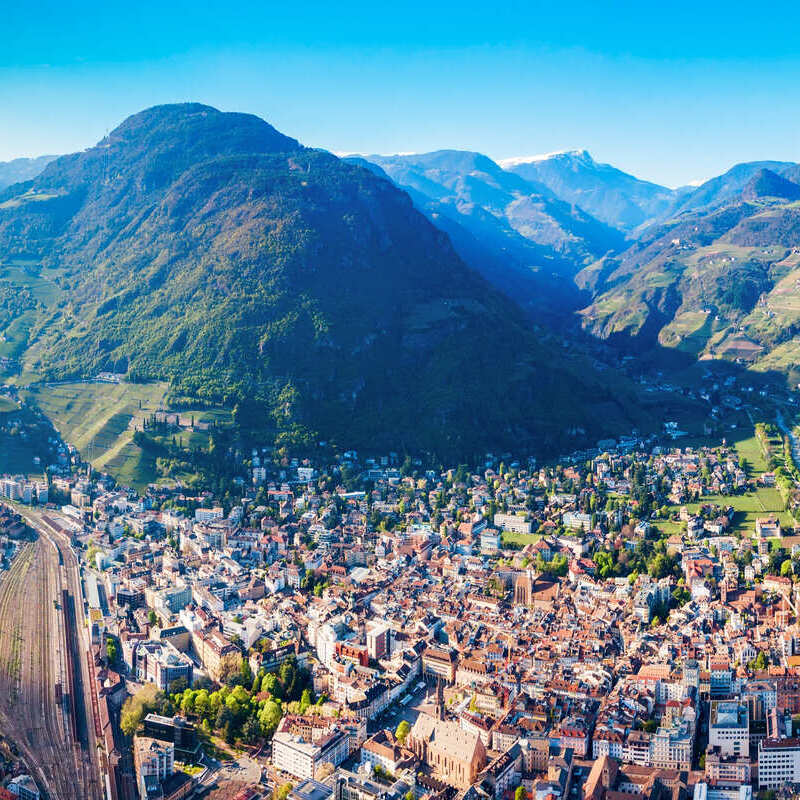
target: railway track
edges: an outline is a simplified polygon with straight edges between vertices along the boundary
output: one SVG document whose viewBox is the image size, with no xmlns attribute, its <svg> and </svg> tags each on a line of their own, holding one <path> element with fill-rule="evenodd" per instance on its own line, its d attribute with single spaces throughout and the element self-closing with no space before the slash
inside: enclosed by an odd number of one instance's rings
<svg viewBox="0 0 800 800">
<path fill-rule="evenodd" d="M 26 544 L 0 582 L 0 727 L 18 745 L 35 779 L 49 800 L 98 800 L 103 795 L 92 757 L 89 737 L 81 741 L 72 733 L 76 722 L 66 703 L 57 701 L 56 685 L 60 685 L 64 693 L 68 684 L 69 652 L 66 647 L 69 621 L 54 602 L 62 597 L 66 575 L 59 563 L 64 559 L 58 543 L 46 535 L 40 535 L 35 542 Z M 78 670 L 85 656 L 78 647 Z M 84 703 L 82 696 L 73 698 L 76 705 Z"/>
</svg>

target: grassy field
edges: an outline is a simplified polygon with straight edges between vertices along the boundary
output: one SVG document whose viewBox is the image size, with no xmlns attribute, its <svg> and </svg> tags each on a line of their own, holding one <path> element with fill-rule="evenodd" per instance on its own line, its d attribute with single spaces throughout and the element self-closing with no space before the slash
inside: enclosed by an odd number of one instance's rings
<svg viewBox="0 0 800 800">
<path fill-rule="evenodd" d="M 767 465 L 759 442 L 754 433 L 753 435 L 734 443 L 740 460 L 745 458 L 749 466 L 749 473 L 748 477 L 755 477 L 767 470 Z"/>
<path fill-rule="evenodd" d="M 97 469 L 109 472 L 124 484 L 140 487 L 155 479 L 155 465 L 153 459 L 146 456 L 132 441 L 135 426 L 141 427 L 143 418 L 164 407 L 167 388 L 165 383 L 138 384 L 71 383 L 34 387 L 26 394 L 51 420 L 65 441 L 75 446 Z"/>
<path fill-rule="evenodd" d="M 168 384 L 164 383 L 135 384 L 79 383 L 34 386 L 26 392 L 26 397 L 40 408 L 52 422 L 64 440 L 78 448 L 84 458 L 90 461 L 97 470 L 111 473 L 121 484 L 141 489 L 158 478 L 155 457 L 133 442 L 134 430 L 143 428 L 143 420 L 159 410 L 170 410 L 167 401 Z M 190 421 L 227 426 L 233 420 L 229 409 L 189 408 L 179 410 L 181 422 L 188 425 Z M 191 449 L 206 449 L 209 444 L 209 433 L 201 430 L 182 429 L 173 435 L 182 446 Z"/>
<path fill-rule="evenodd" d="M 537 541 L 541 538 L 538 534 L 525 534 L 508 531 L 502 531 L 501 536 L 502 545 L 506 547 L 510 546 L 522 548 Z"/>
</svg>

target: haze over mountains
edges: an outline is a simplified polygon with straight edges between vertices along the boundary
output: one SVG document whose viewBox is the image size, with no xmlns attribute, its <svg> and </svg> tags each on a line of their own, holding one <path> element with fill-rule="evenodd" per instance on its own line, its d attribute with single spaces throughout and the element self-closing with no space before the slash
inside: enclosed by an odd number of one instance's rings
<svg viewBox="0 0 800 800">
<path fill-rule="evenodd" d="M 107 369 L 137 380 L 168 379 L 175 393 L 237 406 L 238 419 L 288 445 L 306 446 L 320 436 L 349 446 L 376 445 L 453 454 L 507 446 L 532 450 L 561 447 L 583 428 L 591 436 L 658 419 L 625 376 L 610 366 L 617 358 L 614 347 L 637 358 L 670 351 L 686 361 L 719 359 L 793 376 L 800 357 L 795 341 L 800 325 L 800 166 L 785 162 L 743 163 L 702 185 L 674 190 L 637 179 L 580 151 L 496 163 L 480 153 L 446 150 L 426 154 L 339 158 L 301 145 L 255 117 L 186 104 L 152 108 L 128 119 L 95 147 L 48 163 L 24 165 L 29 177 L 0 191 L 0 331 L 17 370 L 29 379 L 88 377 Z M 12 270 L 48 277 L 55 289 L 45 302 L 15 288 Z"/>
<path fill-rule="evenodd" d="M 686 193 L 687 189 L 674 190 L 639 179 L 608 164 L 597 163 L 586 150 L 561 152 L 539 157 L 506 159 L 499 163 L 502 167 L 526 180 L 544 185 L 557 196 L 580 207 L 600 220 L 623 231 L 631 231 L 644 223 L 661 217 L 669 212 L 679 196 Z"/>
<path fill-rule="evenodd" d="M 0 191 L 11 185 L 19 182 L 29 180 L 40 174 L 43 170 L 57 156 L 50 156 L 46 155 L 35 158 L 20 158 L 7 162 L 0 162 Z"/>
</svg>

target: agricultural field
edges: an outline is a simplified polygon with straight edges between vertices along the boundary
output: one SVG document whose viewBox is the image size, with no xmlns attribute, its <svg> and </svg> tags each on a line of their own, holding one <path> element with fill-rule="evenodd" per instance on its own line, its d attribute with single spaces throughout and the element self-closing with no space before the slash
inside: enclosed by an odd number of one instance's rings
<svg viewBox="0 0 800 800">
<path fill-rule="evenodd" d="M 231 414 L 229 410 L 186 407 L 174 412 L 169 409 L 167 383 L 125 383 L 77 382 L 58 384 L 42 384 L 29 387 L 24 393 L 27 400 L 38 407 L 52 422 L 65 442 L 74 445 L 95 469 L 110 473 L 122 484 L 139 489 L 158 479 L 156 456 L 142 449 L 134 440 L 135 430 L 142 430 L 146 421 L 159 411 L 179 414 L 181 426 L 174 431 L 175 442 L 188 449 L 208 449 L 209 435 L 202 427 L 231 424 Z M 196 427 L 189 427 L 193 421 Z"/>
<path fill-rule="evenodd" d="M 61 290 L 57 282 L 63 270 L 40 268 L 36 262 L 21 260 L 12 260 L 7 262 L 0 261 L 0 356 L 20 361 L 31 341 L 31 332 L 47 310 L 53 307 L 61 298 Z"/>
<path fill-rule="evenodd" d="M 111 472 L 120 482 L 139 487 L 155 479 L 155 466 L 132 441 L 135 428 L 141 428 L 144 417 L 154 413 L 164 407 L 168 385 L 162 383 L 142 384 L 78 383 L 31 386 L 25 393 L 26 398 L 48 417 L 66 442 L 75 446 L 96 469 Z"/>
</svg>

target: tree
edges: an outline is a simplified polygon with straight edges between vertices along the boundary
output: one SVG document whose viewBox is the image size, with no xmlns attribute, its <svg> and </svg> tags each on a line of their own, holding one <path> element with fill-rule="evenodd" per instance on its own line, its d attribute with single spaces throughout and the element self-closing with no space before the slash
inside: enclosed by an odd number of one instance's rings
<svg viewBox="0 0 800 800">
<path fill-rule="evenodd" d="M 177 678 L 169 683 L 168 690 L 170 694 L 182 694 L 188 687 L 188 680 L 182 676 Z"/>
<path fill-rule="evenodd" d="M 226 685 L 230 686 L 238 684 L 242 678 L 242 658 L 233 654 L 225 659 L 220 668 L 220 682 Z M 249 685 L 250 680 L 246 681 Z"/>
<path fill-rule="evenodd" d="M 330 762 L 323 762 L 319 767 L 315 776 L 315 780 L 322 781 L 333 773 L 335 769 L 334 765 Z"/>
<path fill-rule="evenodd" d="M 145 714 L 159 707 L 165 698 L 154 684 L 147 684 L 134 695 L 126 699 L 121 711 L 120 726 L 124 734 L 130 737 L 135 733 Z"/>
<path fill-rule="evenodd" d="M 242 728 L 241 734 L 244 741 L 250 744 L 256 742 L 261 734 L 261 729 L 256 717 L 249 717 L 245 722 Z"/>
<path fill-rule="evenodd" d="M 118 652 L 116 643 L 112 638 L 108 638 L 106 642 L 106 649 L 108 660 L 110 664 L 114 664 L 117 660 Z"/>
<path fill-rule="evenodd" d="M 761 671 L 766 670 L 768 665 L 768 659 L 765 651 L 761 650 L 756 657 L 751 663 L 754 669 Z"/>
<path fill-rule="evenodd" d="M 272 800 L 286 800 L 293 787 L 293 783 L 286 783 L 278 787 L 274 790 L 272 796 Z"/>
<path fill-rule="evenodd" d="M 268 692 L 274 695 L 277 685 L 277 677 L 273 672 L 268 672 L 263 677 L 261 687 L 261 692 Z"/>
<path fill-rule="evenodd" d="M 403 745 L 410 732 L 411 728 L 409 723 L 405 720 L 401 720 L 396 729 L 395 734 L 395 738 Z"/>
<path fill-rule="evenodd" d="M 266 736 L 271 736 L 279 724 L 282 715 L 280 705 L 275 700 L 269 700 L 264 705 L 258 715 L 258 719 L 262 732 Z"/>
<path fill-rule="evenodd" d="M 192 713 L 195 709 L 195 694 L 191 690 L 187 689 L 183 694 L 180 704 L 181 711 L 186 714 Z"/>
<path fill-rule="evenodd" d="M 210 708 L 209 693 L 207 689 L 203 689 L 196 692 L 194 703 L 196 713 L 203 717 L 207 716 Z"/>
<path fill-rule="evenodd" d="M 151 609 L 148 613 L 148 620 L 151 626 L 155 627 L 158 623 L 158 619 L 155 611 Z"/>
<path fill-rule="evenodd" d="M 527 800 L 527 792 L 524 786 L 522 784 L 516 788 L 514 795 L 514 800 Z"/>
</svg>

